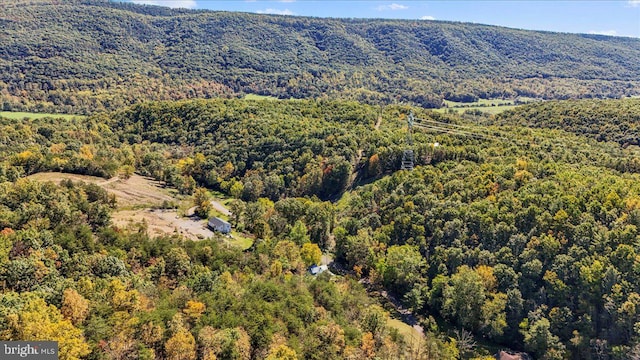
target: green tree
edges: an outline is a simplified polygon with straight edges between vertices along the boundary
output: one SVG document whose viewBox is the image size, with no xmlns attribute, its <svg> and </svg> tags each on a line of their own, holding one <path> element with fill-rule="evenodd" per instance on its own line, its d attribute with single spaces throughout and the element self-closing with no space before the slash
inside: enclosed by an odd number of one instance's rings
<svg viewBox="0 0 640 360">
<path fill-rule="evenodd" d="M 342 359 L 345 346 L 345 342 L 344 331 L 341 327 L 334 323 L 321 324 L 315 323 L 308 328 L 309 336 L 305 337 L 303 345 L 305 356 L 310 359 Z"/>
<path fill-rule="evenodd" d="M 191 259 L 184 249 L 178 247 L 174 247 L 169 250 L 165 258 L 166 264 L 166 273 L 173 278 L 180 279 L 186 276 L 191 270 Z"/>
<path fill-rule="evenodd" d="M 322 184 L 320 192 L 320 195 L 327 197 L 331 195 L 339 193 L 345 190 L 348 184 L 350 176 L 352 172 L 352 166 L 350 162 L 341 157 L 336 158 L 332 158 L 327 165 L 323 175 Z"/>
<path fill-rule="evenodd" d="M 234 199 L 228 204 L 231 215 L 231 219 L 233 227 L 239 228 L 242 223 L 245 211 L 245 204 L 242 200 Z"/>
<path fill-rule="evenodd" d="M 522 332 L 524 337 L 524 344 L 527 351 L 531 352 L 538 358 L 546 360 L 560 360 L 564 358 L 564 346 L 560 343 L 559 338 L 551 333 L 549 320 L 543 317 L 532 322 L 532 323 L 529 327 L 526 321 L 521 327 L 523 328 Z"/>
<path fill-rule="evenodd" d="M 230 188 L 229 192 L 231 196 L 237 199 L 239 199 L 242 194 L 244 190 L 244 186 L 241 182 L 233 180 L 232 179 L 232 184 Z"/>
<path fill-rule="evenodd" d="M 289 233 L 289 239 L 301 246 L 310 241 L 308 234 L 306 225 L 301 220 L 297 220 L 294 224 Z"/>
<path fill-rule="evenodd" d="M 200 330 L 198 337 L 198 341 L 201 347 L 201 357 L 205 359 L 219 359 L 242 360 L 249 360 L 251 356 L 251 347 L 249 335 L 241 328 L 233 328 L 221 330 L 216 330 L 208 325 Z"/>
<path fill-rule="evenodd" d="M 125 180 L 128 180 L 134 174 L 135 170 L 135 168 L 131 165 L 123 165 L 120 169 L 120 177 Z"/>
<path fill-rule="evenodd" d="M 320 249 L 317 244 L 309 243 L 305 243 L 302 247 L 300 251 L 300 255 L 305 265 L 309 266 L 321 263 L 320 262 L 322 257 L 322 253 Z"/>
<path fill-rule="evenodd" d="M 481 317 L 482 322 L 481 327 L 482 331 L 491 338 L 497 338 L 503 335 L 504 330 L 507 326 L 507 322 L 505 310 L 507 302 L 507 295 L 503 293 L 499 293 L 495 294 L 489 294 L 486 300 L 482 306 Z"/>
<path fill-rule="evenodd" d="M 486 298 L 486 293 L 481 276 L 476 271 L 463 264 L 455 274 L 451 276 L 449 285 L 445 287 L 443 295 L 444 301 L 442 305 L 442 310 L 445 315 L 455 319 L 457 323 L 468 329 L 474 330 L 478 330 L 482 317 L 482 311 Z"/>
<path fill-rule="evenodd" d="M 280 240 L 275 246 L 273 250 L 273 256 L 281 262 L 284 270 L 298 270 L 302 268 L 303 264 L 302 259 L 300 255 L 300 251 L 297 245 L 291 241 L 287 240 Z"/>
<path fill-rule="evenodd" d="M 388 248 L 386 256 L 381 267 L 384 284 L 399 291 L 402 295 L 407 292 L 418 282 L 422 280 L 422 272 L 426 266 L 426 262 L 418 250 L 415 246 L 405 245 L 399 246 L 395 245 Z"/>
<path fill-rule="evenodd" d="M 208 190 L 204 188 L 197 188 L 193 195 L 193 204 L 196 208 L 195 209 L 195 213 L 199 218 L 207 219 L 213 207 L 211 203 L 211 196 Z"/>
</svg>

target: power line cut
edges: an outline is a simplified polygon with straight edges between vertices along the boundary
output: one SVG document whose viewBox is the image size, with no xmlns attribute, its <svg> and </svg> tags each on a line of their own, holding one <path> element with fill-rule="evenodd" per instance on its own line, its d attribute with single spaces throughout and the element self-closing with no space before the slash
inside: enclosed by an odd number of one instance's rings
<svg viewBox="0 0 640 360">
<path fill-rule="evenodd" d="M 454 135 L 470 137 L 485 140 L 489 140 L 500 141 L 513 144 L 517 146 L 525 146 L 529 147 L 537 142 L 540 146 L 544 145 L 538 142 L 547 142 L 553 146 L 567 146 L 582 147 L 585 143 L 572 139 L 564 139 L 560 141 L 550 138 L 542 138 L 537 141 L 525 140 L 515 137 L 511 134 L 495 129 L 492 130 L 493 134 L 482 133 L 478 132 L 476 127 L 454 124 L 434 120 L 417 118 L 413 117 L 414 122 L 412 127 Z M 621 150 L 616 151 L 611 149 L 602 149 L 612 160 L 629 159 L 629 156 L 638 156 L 637 152 L 632 151 L 627 155 L 621 154 Z"/>
<path fill-rule="evenodd" d="M 455 131 L 459 134 L 464 135 L 479 137 L 490 140 L 503 140 L 501 141 L 509 140 L 508 138 L 501 136 L 497 136 L 490 134 L 484 134 L 477 132 L 477 129 L 472 127 L 448 123 L 433 120 L 425 119 L 416 119 L 420 122 L 416 125 L 430 128 L 433 130 L 438 131 L 441 129 L 446 129 L 448 133 L 452 133 L 448 131 Z"/>
<path fill-rule="evenodd" d="M 467 132 L 460 131 L 455 129 L 450 129 L 442 127 L 430 125 L 416 124 L 415 127 L 423 129 L 436 131 L 450 134 L 455 135 L 461 135 L 465 136 L 474 137 L 486 140 L 492 140 L 492 139 L 482 134 Z"/>
<path fill-rule="evenodd" d="M 403 153 L 401 168 L 403 170 L 407 170 L 412 171 L 414 168 L 414 162 L 413 139 L 412 134 L 414 123 L 414 116 L 412 111 L 407 118 L 408 130 L 406 142 L 406 147 Z"/>
</svg>

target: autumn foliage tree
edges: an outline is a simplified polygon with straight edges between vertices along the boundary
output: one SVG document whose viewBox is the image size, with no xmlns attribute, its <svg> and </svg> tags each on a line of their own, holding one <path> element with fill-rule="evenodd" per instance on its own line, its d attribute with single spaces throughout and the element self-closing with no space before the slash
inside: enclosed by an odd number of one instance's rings
<svg viewBox="0 0 640 360">
<path fill-rule="evenodd" d="M 58 309 L 54 306 L 48 304 L 42 299 L 35 297 L 26 300 L 23 306 L 15 313 L 8 315 L 7 318 L 9 325 L 8 333 L 5 334 L 5 338 L 16 340 L 42 340 L 57 341 L 59 345 L 59 358 L 63 360 L 79 360 L 90 353 L 90 349 L 84 338 L 82 330 L 75 327 L 70 320 L 65 319 Z"/>
<path fill-rule="evenodd" d="M 89 313 L 89 301 L 86 299 L 76 291 L 74 289 L 68 288 L 63 292 L 62 306 L 60 310 L 63 316 L 71 321 L 75 326 L 81 325 L 84 321 Z"/>
<path fill-rule="evenodd" d="M 196 346 L 194 337 L 184 326 L 180 326 L 170 338 L 165 342 L 165 351 L 167 359 L 176 360 L 192 360 L 196 359 Z"/>
</svg>

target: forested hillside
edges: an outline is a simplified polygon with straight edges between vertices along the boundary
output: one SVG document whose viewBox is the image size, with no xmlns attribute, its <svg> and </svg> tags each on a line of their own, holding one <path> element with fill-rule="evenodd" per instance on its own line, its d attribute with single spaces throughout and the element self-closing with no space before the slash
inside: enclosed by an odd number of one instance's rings
<svg viewBox="0 0 640 360">
<path fill-rule="evenodd" d="M 497 116 L 497 124 L 511 124 L 532 127 L 559 129 L 595 138 L 601 141 L 614 141 L 624 146 L 633 145 L 640 145 L 640 98 L 619 101 L 601 100 L 548 102 L 524 106 L 512 111 Z"/>
<path fill-rule="evenodd" d="M 66 358 L 114 358 L 347 359 L 458 359 L 491 354 L 488 349 L 505 348 L 527 352 L 537 359 L 627 359 L 638 354 L 639 293 L 640 159 L 637 146 L 611 141 L 633 125 L 634 100 L 596 102 L 588 100 L 551 103 L 549 122 L 559 113 L 596 114 L 599 107 L 606 118 L 618 119 L 611 138 L 598 139 L 548 127 L 533 109 L 549 104 L 522 107 L 499 117 L 498 125 L 474 125 L 496 119 L 474 119 L 403 106 L 378 107 L 343 101 L 257 101 L 220 99 L 146 103 L 83 119 L 3 120 L 0 198 L 0 338 L 29 339 L 38 336 L 60 340 Z M 192 242 L 176 234 L 150 238 L 143 224 L 120 227 L 111 225 L 111 214 L 118 203 L 99 186 L 65 181 L 58 185 L 21 179 L 28 174 L 51 170 L 108 176 L 133 170 L 156 178 L 187 196 L 201 186 L 230 196 L 231 224 L 254 238 L 256 244 L 245 252 L 224 245 L 223 237 Z M 416 127 L 414 136 L 417 168 L 412 172 L 399 170 L 406 133 L 406 115 L 412 110 L 419 120 L 464 126 L 465 131 L 435 132 Z M 385 290 L 416 315 L 426 334 L 419 342 L 389 324 L 391 306 L 365 293 L 363 282 L 372 294 Z M 336 275 L 308 276 L 306 266 L 320 261 L 320 251 L 334 258 Z M 519 126 L 527 122 L 543 127 L 535 129 Z"/>
<path fill-rule="evenodd" d="M 114 203 L 99 186 L 64 182 L 60 185 L 22 180 L 13 183 L 3 183 L 0 190 L 1 213 L 0 254 L 0 340 L 50 340 L 60 342 L 60 359 L 156 359 L 295 359 L 299 357 L 314 359 L 361 359 L 374 354 L 390 359 L 400 358 L 411 348 L 397 331 L 387 326 L 388 313 L 366 295 L 361 285 L 349 278 L 311 277 L 305 275 L 306 266 L 319 261 L 311 244 L 276 239 L 264 241 L 249 253 L 226 247 L 219 238 L 196 242 L 186 241 L 177 236 L 148 237 L 142 224 L 126 229 L 109 226 L 109 215 Z M 433 338 L 436 348 L 456 349 L 450 340 Z"/>
<path fill-rule="evenodd" d="M 636 327 L 639 286 L 637 266 L 639 212 L 638 205 L 638 174 L 623 174 L 590 164 L 598 163 L 583 159 L 571 165 L 574 149 L 567 150 L 563 159 L 561 147 L 542 153 L 543 159 L 528 151 L 505 156 L 490 156 L 498 147 L 488 147 L 488 162 L 448 161 L 435 166 L 421 167 L 410 173 L 400 172 L 358 190 L 344 199 L 340 224 L 336 229 L 336 254 L 353 269 L 393 290 L 409 306 L 424 316 L 442 317 L 450 324 L 474 332 L 477 336 L 529 352 L 537 359 L 596 359 L 603 354 L 612 359 L 628 359 L 638 354 Z M 560 141 L 568 139 L 558 133 Z"/>
<path fill-rule="evenodd" d="M 535 32 L 472 24 L 424 21 L 326 19 L 171 9 L 97 0 L 50 1 L 46 0 L 3 0 L 0 18 L 0 97 L 3 110 L 24 110 L 87 113 L 97 110 L 115 109 L 144 100 L 172 100 L 190 98 L 233 97 L 253 93 L 284 98 L 341 98 L 373 103 L 408 102 L 425 107 L 441 107 L 443 99 L 458 101 L 473 101 L 479 98 L 515 98 L 519 96 L 549 99 L 593 97 L 618 97 L 640 93 L 640 40 L 629 38 Z"/>
</svg>

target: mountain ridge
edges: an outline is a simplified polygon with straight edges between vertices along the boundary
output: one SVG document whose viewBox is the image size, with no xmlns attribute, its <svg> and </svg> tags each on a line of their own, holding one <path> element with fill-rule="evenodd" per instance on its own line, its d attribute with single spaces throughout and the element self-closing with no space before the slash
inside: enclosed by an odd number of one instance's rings
<svg viewBox="0 0 640 360">
<path fill-rule="evenodd" d="M 443 99 L 471 102 L 480 98 L 514 98 L 520 96 L 554 99 L 593 97 L 620 97 L 640 94 L 640 66 L 635 59 L 640 58 L 640 39 L 581 34 L 566 34 L 505 28 L 489 25 L 419 20 L 355 19 L 318 18 L 179 9 L 92 0 L 67 2 L 45 1 L 24 1 L 22 5 L 8 6 L 0 22 L 5 24 L 0 44 L 0 97 L 4 110 L 32 110 L 57 108 L 66 111 L 91 112 L 96 110 L 117 108 L 146 100 L 175 100 L 185 98 L 234 97 L 249 93 L 286 98 L 342 98 L 371 103 L 410 102 L 427 108 L 440 107 Z"/>
</svg>

